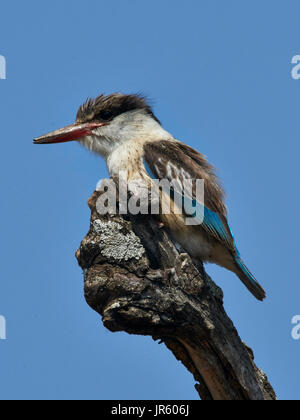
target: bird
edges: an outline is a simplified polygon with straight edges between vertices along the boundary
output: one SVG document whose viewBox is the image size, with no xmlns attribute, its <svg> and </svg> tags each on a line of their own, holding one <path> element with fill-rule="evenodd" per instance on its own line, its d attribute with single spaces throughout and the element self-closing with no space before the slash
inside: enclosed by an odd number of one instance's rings
<svg viewBox="0 0 300 420">
<path fill-rule="evenodd" d="M 153 179 L 175 181 L 182 185 L 185 179 L 198 180 L 203 180 L 204 188 L 204 203 L 198 203 L 194 188 L 191 193 L 192 206 L 199 204 L 203 209 L 201 223 L 193 225 L 185 224 L 185 214 L 177 214 L 174 210 L 175 195 L 171 188 L 169 195 L 164 191 L 161 198 L 174 204 L 170 214 L 159 214 L 161 226 L 165 227 L 171 234 L 173 240 L 194 260 L 203 263 L 214 263 L 236 274 L 252 295 L 260 301 L 265 299 L 266 293 L 245 264 L 237 247 L 236 242 L 228 222 L 228 217 L 224 190 L 216 173 L 214 166 L 210 164 L 205 156 L 193 148 L 180 141 L 164 129 L 160 121 L 156 116 L 147 98 L 140 94 L 113 93 L 108 95 L 102 94 L 93 99 L 90 98 L 79 107 L 75 123 L 34 139 L 34 144 L 50 144 L 76 141 L 89 150 L 99 155 L 105 159 L 110 177 L 114 178 L 121 173 L 126 173 L 127 181 L 138 180 L 152 183 Z"/>
</svg>

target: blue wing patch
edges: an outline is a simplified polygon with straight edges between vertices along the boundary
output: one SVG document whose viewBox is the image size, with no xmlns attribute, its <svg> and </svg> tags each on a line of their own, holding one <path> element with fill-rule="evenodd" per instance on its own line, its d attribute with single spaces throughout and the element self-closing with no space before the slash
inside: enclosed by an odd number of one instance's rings
<svg viewBox="0 0 300 420">
<path fill-rule="evenodd" d="M 143 164 L 144 162 L 144 166 L 148 175 L 151 179 L 156 179 L 147 162 L 144 159 Z"/>
<path fill-rule="evenodd" d="M 178 192 L 173 189 L 166 191 L 171 195 L 172 200 L 178 203 L 182 200 L 182 207 L 189 216 L 190 217 L 195 218 L 195 225 L 202 225 L 205 230 L 213 236 L 218 238 L 225 242 L 231 249 L 232 247 L 233 236 L 229 234 L 220 217 L 217 213 L 211 210 L 195 200 L 190 198 L 187 196 L 182 196 L 182 193 Z M 156 179 L 154 175 L 147 162 L 144 160 L 144 164 L 146 171 L 150 178 L 154 180 Z M 236 250 L 239 257 L 239 254 L 237 248 Z M 231 234 L 231 231 L 229 226 L 229 230 Z"/>
<path fill-rule="evenodd" d="M 170 193 L 171 197 L 174 201 L 182 199 L 182 207 L 189 216 L 195 218 L 195 225 L 202 225 L 205 230 L 209 232 L 213 236 L 219 238 L 227 244 L 231 249 L 232 247 L 233 236 L 229 233 L 224 225 L 222 220 L 220 216 L 196 200 L 192 199 L 187 196 L 183 196 L 178 192 L 171 189 Z M 230 227 L 229 229 L 231 234 Z"/>
</svg>

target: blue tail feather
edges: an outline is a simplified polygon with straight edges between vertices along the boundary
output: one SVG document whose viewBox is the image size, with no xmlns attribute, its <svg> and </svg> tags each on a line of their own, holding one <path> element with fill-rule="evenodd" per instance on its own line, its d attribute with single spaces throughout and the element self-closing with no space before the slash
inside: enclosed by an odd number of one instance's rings
<svg viewBox="0 0 300 420">
<path fill-rule="evenodd" d="M 256 280 L 243 261 L 238 253 L 235 259 L 236 264 L 239 269 L 239 277 L 240 279 L 252 294 L 259 300 L 264 300 L 266 296 L 266 294 L 264 290 Z"/>
</svg>

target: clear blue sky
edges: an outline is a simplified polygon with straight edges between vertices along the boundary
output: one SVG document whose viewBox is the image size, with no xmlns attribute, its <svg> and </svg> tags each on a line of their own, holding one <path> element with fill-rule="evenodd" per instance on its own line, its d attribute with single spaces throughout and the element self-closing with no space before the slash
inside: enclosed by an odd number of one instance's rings
<svg viewBox="0 0 300 420">
<path fill-rule="evenodd" d="M 74 254 L 89 227 L 89 211 L 86 202 L 100 178 L 108 176 L 103 161 L 75 144 L 39 147 L 32 145 L 32 138 L 72 122 L 78 107 L 87 97 L 115 91 L 131 92 L 142 91 L 154 99 L 155 109 L 165 128 L 178 138 L 203 152 L 217 168 L 227 191 L 231 225 L 246 262 L 269 293 L 264 304 L 256 302 L 235 276 L 223 269 L 209 265 L 208 271 L 224 290 L 226 308 L 244 341 L 254 349 L 257 363 L 268 375 L 280 398 L 300 399 L 299 360 L 300 342 L 291 339 L 291 318 L 300 313 L 299 292 L 299 161 L 299 120 L 300 82 L 291 78 L 291 58 L 300 52 L 299 1 L 276 2 L 269 0 L 236 1 L 114 0 L 60 1 L 43 2 L 29 0 L 25 2 L 10 0 L 1 5 L 0 30 L 0 52 L 7 60 L 7 80 L 0 80 L 1 136 L 1 251 L 0 314 L 7 318 L 7 341 L 0 341 L 0 399 L 196 399 L 197 395 L 193 388 L 194 380 L 166 349 L 147 338 L 108 333 L 104 328 L 98 315 L 86 305 L 83 295 L 83 279 Z"/>
</svg>

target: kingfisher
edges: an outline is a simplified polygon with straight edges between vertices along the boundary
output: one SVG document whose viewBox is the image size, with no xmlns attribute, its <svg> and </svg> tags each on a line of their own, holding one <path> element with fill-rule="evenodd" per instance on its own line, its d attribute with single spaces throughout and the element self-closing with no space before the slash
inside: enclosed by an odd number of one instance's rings
<svg viewBox="0 0 300 420">
<path fill-rule="evenodd" d="M 34 139 L 34 144 L 49 144 L 76 141 L 91 151 L 99 155 L 105 159 L 109 173 L 112 178 L 117 177 L 121 173 L 125 173 L 129 182 L 139 180 L 150 184 L 153 179 L 175 181 L 182 185 L 185 179 L 196 180 L 203 180 L 204 186 L 204 203 L 196 203 L 203 207 L 201 223 L 192 225 L 186 225 L 184 214 L 173 210 L 168 214 L 159 214 L 160 224 L 168 229 L 175 243 L 195 260 L 201 263 L 214 263 L 235 273 L 252 294 L 260 301 L 265 299 L 266 293 L 247 267 L 241 257 L 227 219 L 227 211 L 224 191 L 216 174 L 215 168 L 210 164 L 204 155 L 173 137 L 170 133 L 163 128 L 161 123 L 154 113 L 146 98 L 138 94 L 129 94 L 116 93 L 108 95 L 102 94 L 94 99 L 88 99 L 78 110 L 75 123 L 50 133 Z M 174 203 L 174 191 L 170 190 L 167 198 L 165 190 L 161 198 Z M 197 199 L 194 189 L 190 195 L 194 206 Z"/>
</svg>

